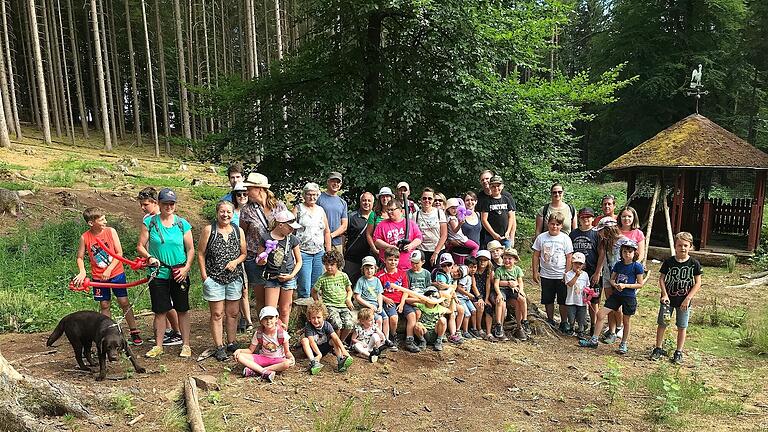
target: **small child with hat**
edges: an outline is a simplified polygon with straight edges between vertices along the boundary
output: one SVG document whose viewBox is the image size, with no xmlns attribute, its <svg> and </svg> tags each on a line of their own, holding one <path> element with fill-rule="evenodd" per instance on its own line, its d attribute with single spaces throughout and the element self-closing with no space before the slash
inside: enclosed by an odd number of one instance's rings
<svg viewBox="0 0 768 432">
<path fill-rule="evenodd" d="M 565 274 L 564 279 L 567 288 L 566 303 L 568 307 L 568 325 L 566 329 L 568 332 L 576 330 L 575 324 L 578 323 L 578 327 L 577 336 L 582 337 L 586 336 L 587 320 L 587 304 L 584 298 L 584 289 L 589 286 L 590 280 L 585 267 L 586 256 L 580 252 L 575 252 L 572 257 L 572 269 Z"/>
<path fill-rule="evenodd" d="M 289 347 L 289 341 L 290 337 L 279 323 L 277 309 L 272 306 L 264 306 L 259 313 L 260 326 L 254 333 L 251 343 L 248 348 L 236 350 L 233 355 L 235 360 L 244 366 L 243 373 L 245 377 L 260 376 L 264 381 L 273 382 L 277 372 L 285 371 L 296 363 Z"/>
<path fill-rule="evenodd" d="M 517 264 L 519 261 L 519 255 L 515 248 L 508 248 L 503 251 L 502 256 L 503 265 L 497 268 L 494 273 L 495 288 L 499 291 L 506 302 L 508 308 L 514 308 L 517 327 L 513 336 L 522 341 L 527 340 L 527 303 L 526 296 L 524 292 L 523 271 Z M 499 324 L 494 334 L 498 339 L 504 336 L 503 329 L 503 325 Z"/>
<path fill-rule="evenodd" d="M 377 267 L 376 260 L 373 256 L 365 256 L 362 261 L 362 275 L 357 281 L 353 290 L 355 301 L 360 309 L 369 309 L 374 313 L 373 318 L 377 327 L 383 330 L 385 334 L 389 334 L 389 326 L 387 317 L 383 310 L 383 287 L 379 278 L 375 277 Z"/>
</svg>

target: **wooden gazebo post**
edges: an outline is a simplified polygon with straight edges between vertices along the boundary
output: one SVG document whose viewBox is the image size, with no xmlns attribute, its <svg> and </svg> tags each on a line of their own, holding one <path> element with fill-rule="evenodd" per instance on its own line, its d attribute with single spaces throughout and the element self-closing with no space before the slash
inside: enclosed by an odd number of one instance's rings
<svg viewBox="0 0 768 432">
<path fill-rule="evenodd" d="M 755 181 L 754 197 L 751 208 L 748 242 L 748 250 L 754 250 L 758 247 L 763 216 L 763 210 L 765 195 L 766 170 L 760 170 L 756 172 Z"/>
</svg>

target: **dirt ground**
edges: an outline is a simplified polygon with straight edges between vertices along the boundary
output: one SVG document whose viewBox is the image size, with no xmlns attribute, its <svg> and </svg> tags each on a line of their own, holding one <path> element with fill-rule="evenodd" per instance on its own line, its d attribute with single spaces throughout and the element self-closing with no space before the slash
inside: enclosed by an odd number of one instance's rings
<svg viewBox="0 0 768 432">
<path fill-rule="evenodd" d="M 217 392 L 201 392 L 201 406 L 209 430 L 267 431 L 338 430 L 333 427 L 322 429 L 319 424 L 345 418 L 344 403 L 353 398 L 351 417 L 359 423 L 364 415 L 377 431 L 464 431 L 468 430 L 507 431 L 593 430 L 630 431 L 663 429 L 654 424 L 647 413 L 655 401 L 642 384 L 643 378 L 659 367 L 647 359 L 654 340 L 658 290 L 655 280 L 659 264 L 651 263 L 653 278 L 641 292 L 641 301 L 628 356 L 614 354 L 615 346 L 602 345 L 596 350 L 578 348 L 575 337 L 538 337 L 526 342 L 492 343 L 473 339 L 460 346 L 448 345 L 441 354 L 430 350 L 419 354 L 389 353 L 376 365 L 358 357 L 348 373 L 336 373 L 329 362 L 319 375 L 312 377 L 306 372 L 307 360 L 299 357 L 297 366 L 268 384 L 252 378 L 242 378 L 241 369 L 231 361 L 219 363 L 212 358 L 197 363 L 196 356 L 211 345 L 207 310 L 192 311 L 192 360 L 177 357 L 181 347 L 169 347 L 160 359 L 144 359 L 149 343 L 134 349 L 149 373 L 133 374 L 128 361 L 110 364 L 107 381 L 95 382 L 94 375 L 76 370 L 72 350 L 64 336 L 53 350 L 44 345 L 49 334 L 0 334 L 0 351 L 21 374 L 70 382 L 82 390 L 100 421 L 96 424 L 61 418 L 62 426 L 73 430 L 156 431 L 174 430 L 174 408 L 181 380 L 190 375 L 212 375 L 222 388 Z M 680 430 L 714 431 L 726 429 L 740 431 L 768 430 L 768 363 L 765 358 L 752 355 L 718 355 L 698 349 L 691 343 L 681 374 L 700 376 L 724 400 L 740 400 L 743 404 L 742 413 L 730 416 L 702 413 L 686 416 Z M 725 286 L 734 283 L 735 276 L 716 270 L 705 273 L 703 290 L 697 305 L 702 311 L 720 297 L 720 306 L 762 307 L 766 302 L 763 287 L 728 291 L 726 306 L 721 294 Z M 100 190 L 79 186 L 72 190 L 81 206 L 98 205 L 136 225 L 142 216 L 138 205 L 133 199 L 137 190 Z M 32 222 L 66 213 L 56 194 L 62 190 L 42 187 L 33 197 L 26 197 Z M 603 380 L 608 358 L 616 359 L 622 370 L 620 398 L 611 405 Z M 134 411 L 123 413 L 109 407 L 113 394 L 130 394 Z M 181 208 L 196 227 L 203 223 L 194 210 L 198 204 L 182 192 Z M 24 156 L 3 150 L 1 161 L 24 165 Z M 13 230 L 13 219 L 0 216 L 0 235 Z M 532 299 L 539 300 L 539 290 L 528 281 L 526 290 Z M 142 331 L 148 337 L 152 317 L 142 316 Z M 28 175 L 45 166 L 38 160 L 23 172 Z M 131 428 L 125 424 L 142 413 L 144 417 Z M 240 334 L 237 341 L 247 344 L 249 336 Z M 741 265 L 735 274 L 749 272 L 749 268 Z"/>
</svg>

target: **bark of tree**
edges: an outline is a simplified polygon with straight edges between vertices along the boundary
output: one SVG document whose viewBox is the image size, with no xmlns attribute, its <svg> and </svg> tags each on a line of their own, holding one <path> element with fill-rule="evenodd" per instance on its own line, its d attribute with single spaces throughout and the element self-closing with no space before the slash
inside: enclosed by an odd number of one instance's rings
<svg viewBox="0 0 768 432">
<path fill-rule="evenodd" d="M 128 42 L 129 57 L 129 61 L 133 107 L 133 122 L 135 138 L 138 146 L 142 146 L 140 105 L 137 84 L 136 80 L 135 55 L 132 38 L 132 29 L 130 15 L 129 0 L 124 0 L 126 25 L 126 34 Z"/>
<path fill-rule="evenodd" d="M 22 32 L 22 41 L 23 55 L 25 66 L 26 78 L 29 88 L 28 97 L 30 101 L 31 112 L 30 117 L 36 126 L 42 130 L 42 125 L 39 111 L 38 100 L 38 95 L 36 75 L 36 69 L 33 60 L 33 50 L 31 44 L 31 25 L 28 24 L 29 19 L 27 6 L 19 0 L 18 3 L 20 13 L 19 13 Z"/>
<path fill-rule="evenodd" d="M 111 49 L 111 55 L 113 68 L 114 90 L 115 105 L 116 111 L 116 116 L 119 128 L 119 136 L 122 140 L 125 136 L 125 98 L 123 82 L 121 72 L 116 41 L 116 29 L 114 17 L 115 15 L 113 4 L 111 0 L 107 0 L 108 2 L 107 6 L 110 13 L 108 15 L 110 19 L 108 24 L 109 30 L 104 37 L 108 39 Z M 105 21 L 104 26 L 108 25 Z M 107 64 L 110 62 L 107 59 Z"/>
<path fill-rule="evenodd" d="M 0 102 L 0 147 L 9 148 L 11 147 L 11 144 L 6 119 L 4 104 Z M 0 89 L 4 95 L 5 91 Z"/>
<path fill-rule="evenodd" d="M 91 39 L 91 32 L 92 28 L 88 21 L 87 17 L 85 20 L 86 28 L 85 27 L 87 55 L 89 68 L 89 81 L 93 119 L 95 128 L 98 132 L 102 130 L 102 120 L 104 113 L 100 109 L 99 93 L 97 91 L 95 64 L 95 59 L 94 55 L 95 49 Z"/>
<path fill-rule="evenodd" d="M 75 144 L 74 123 L 70 86 L 66 57 L 66 48 L 64 36 L 64 31 L 60 0 L 56 0 L 56 18 L 58 19 L 60 47 L 61 49 L 61 69 L 63 72 L 63 95 L 65 99 L 67 125 L 69 129 L 71 140 L 73 145 Z"/>
<path fill-rule="evenodd" d="M 55 67 L 53 49 L 51 41 L 51 36 L 52 32 L 48 14 L 47 0 L 42 0 L 41 5 L 42 19 L 46 50 L 45 54 L 48 67 L 48 77 L 51 105 L 53 113 L 54 124 L 57 138 L 62 137 L 61 128 L 61 113 L 59 103 L 58 91 L 60 80 L 57 80 L 58 74 Z"/>
<path fill-rule="evenodd" d="M 97 38 L 98 35 L 94 34 L 94 39 L 95 43 L 101 50 L 101 60 L 96 62 L 102 65 L 102 72 L 97 74 L 97 80 L 101 83 L 106 82 L 106 93 L 108 101 L 108 110 L 102 109 L 105 114 L 105 124 L 107 117 L 109 120 L 109 129 L 111 133 L 111 139 L 109 143 L 109 147 L 104 146 L 107 150 L 111 150 L 112 146 L 112 141 L 117 141 L 117 137 L 115 115 L 115 106 L 113 96 L 112 80 L 109 64 L 109 56 L 107 46 L 107 35 L 105 22 L 105 15 L 103 11 L 103 5 L 101 0 L 99 0 L 98 5 L 99 20 L 98 21 L 101 37 Z"/>
<path fill-rule="evenodd" d="M 197 76 L 199 76 L 198 64 L 197 64 L 195 56 L 196 39 L 194 31 L 194 21 L 193 17 L 194 11 L 194 0 L 188 0 L 186 12 L 187 12 L 187 35 L 188 63 L 187 82 L 192 85 L 195 85 Z M 190 110 L 190 120 L 191 136 L 192 140 L 196 140 L 197 136 L 196 117 L 193 110 Z M 195 107 L 196 95 L 195 91 L 188 94 L 190 108 L 191 107 Z"/>
<path fill-rule="evenodd" d="M 142 19 L 145 41 L 145 47 L 147 63 L 149 98 L 150 126 L 156 157 L 160 157 L 160 151 L 158 137 L 155 96 L 153 77 L 153 71 L 151 57 L 151 50 L 148 29 L 146 12 L 145 1 L 141 0 Z"/>
<path fill-rule="evenodd" d="M 207 89 L 211 90 L 211 66 L 209 44 L 209 36 L 208 32 L 206 4 L 205 0 L 201 0 L 202 4 L 203 31 L 204 45 L 204 52 L 206 76 L 205 81 L 205 85 Z M 214 127 L 213 122 L 213 118 L 208 118 L 203 120 L 203 124 L 207 126 L 208 131 L 212 132 Z M 215 18 L 213 21 L 215 24 Z"/>
<path fill-rule="evenodd" d="M 7 35 L 8 29 L 5 23 L 5 0 L 0 0 L 2 4 L 3 26 L 0 30 L 2 33 L 2 38 L 0 38 L 0 51 L 2 54 L 2 58 L 0 58 L 0 93 L 2 93 L 2 101 L 4 116 L 6 127 L 6 133 L 12 130 L 17 137 L 18 133 L 15 129 L 15 124 L 13 116 L 13 109 L 11 103 L 9 82 L 5 64 L 6 52 L 10 53 L 10 48 L 7 44 Z"/>
<path fill-rule="evenodd" d="M 178 69 L 181 105 L 181 111 L 183 130 L 183 135 L 185 139 L 191 139 L 190 120 L 188 101 L 186 74 L 186 64 L 184 50 L 184 43 L 182 37 L 182 20 L 179 0 L 174 0 L 174 16 L 176 24 L 176 33 L 178 57 Z"/>
<path fill-rule="evenodd" d="M 89 138 L 88 116 L 85 105 L 82 82 L 82 78 L 80 70 L 80 61 L 79 59 L 80 53 L 78 41 L 76 34 L 77 34 L 75 27 L 71 0 L 67 0 L 67 7 L 69 34 L 74 68 L 76 93 L 78 101 L 78 107 L 82 132 L 86 140 Z"/>
<path fill-rule="evenodd" d="M 30 43 L 32 47 L 36 72 L 38 93 L 39 96 L 38 101 L 42 126 L 43 137 L 46 144 L 51 145 L 52 143 L 50 128 L 50 119 L 48 109 L 47 95 L 39 37 L 35 4 L 35 0 L 28 0 L 28 8 L 31 38 Z"/>
<path fill-rule="evenodd" d="M 101 47 L 102 45 L 100 38 L 99 13 L 97 9 L 96 0 L 90 0 L 91 11 L 93 27 L 93 38 L 96 49 L 95 50 L 97 77 L 101 110 L 102 113 L 107 113 L 107 93 L 105 87 L 105 77 Z M 110 130 L 111 122 L 106 120 L 106 116 L 105 119 L 102 123 L 105 147 L 106 150 L 112 150 L 112 136 Z"/>
<path fill-rule="evenodd" d="M 163 39 L 163 34 L 161 25 L 159 0 L 154 0 L 155 12 L 155 17 L 156 33 L 158 48 L 161 92 L 162 114 L 162 120 L 164 132 L 166 153 L 170 155 L 170 130 L 168 110 L 168 104 L 167 87 L 165 61 L 165 55 Z"/>
<path fill-rule="evenodd" d="M 22 133 L 20 125 L 16 95 L 16 90 L 11 47 L 9 43 L 8 33 L 13 30 L 9 29 L 7 21 L 5 0 L 0 0 L 0 13 L 2 13 L 2 25 L 5 30 L 3 34 L 6 58 L 8 67 L 7 69 L 9 86 L 11 109 L 11 115 L 13 123 L 13 127 L 17 140 L 22 138 Z"/>
</svg>

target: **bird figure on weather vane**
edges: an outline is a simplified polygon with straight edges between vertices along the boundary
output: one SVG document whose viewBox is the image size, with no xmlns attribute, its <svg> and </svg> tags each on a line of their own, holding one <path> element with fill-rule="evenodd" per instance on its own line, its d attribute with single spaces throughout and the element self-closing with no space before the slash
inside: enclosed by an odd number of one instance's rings
<svg viewBox="0 0 768 432">
<path fill-rule="evenodd" d="M 693 69 L 689 86 L 689 89 L 686 89 L 685 94 L 688 96 L 695 96 L 696 102 L 696 113 L 699 114 L 699 101 L 702 95 L 707 95 L 709 92 L 705 90 L 703 85 L 701 84 L 702 72 L 702 66 L 703 65 L 699 64 L 697 69 Z"/>
</svg>

